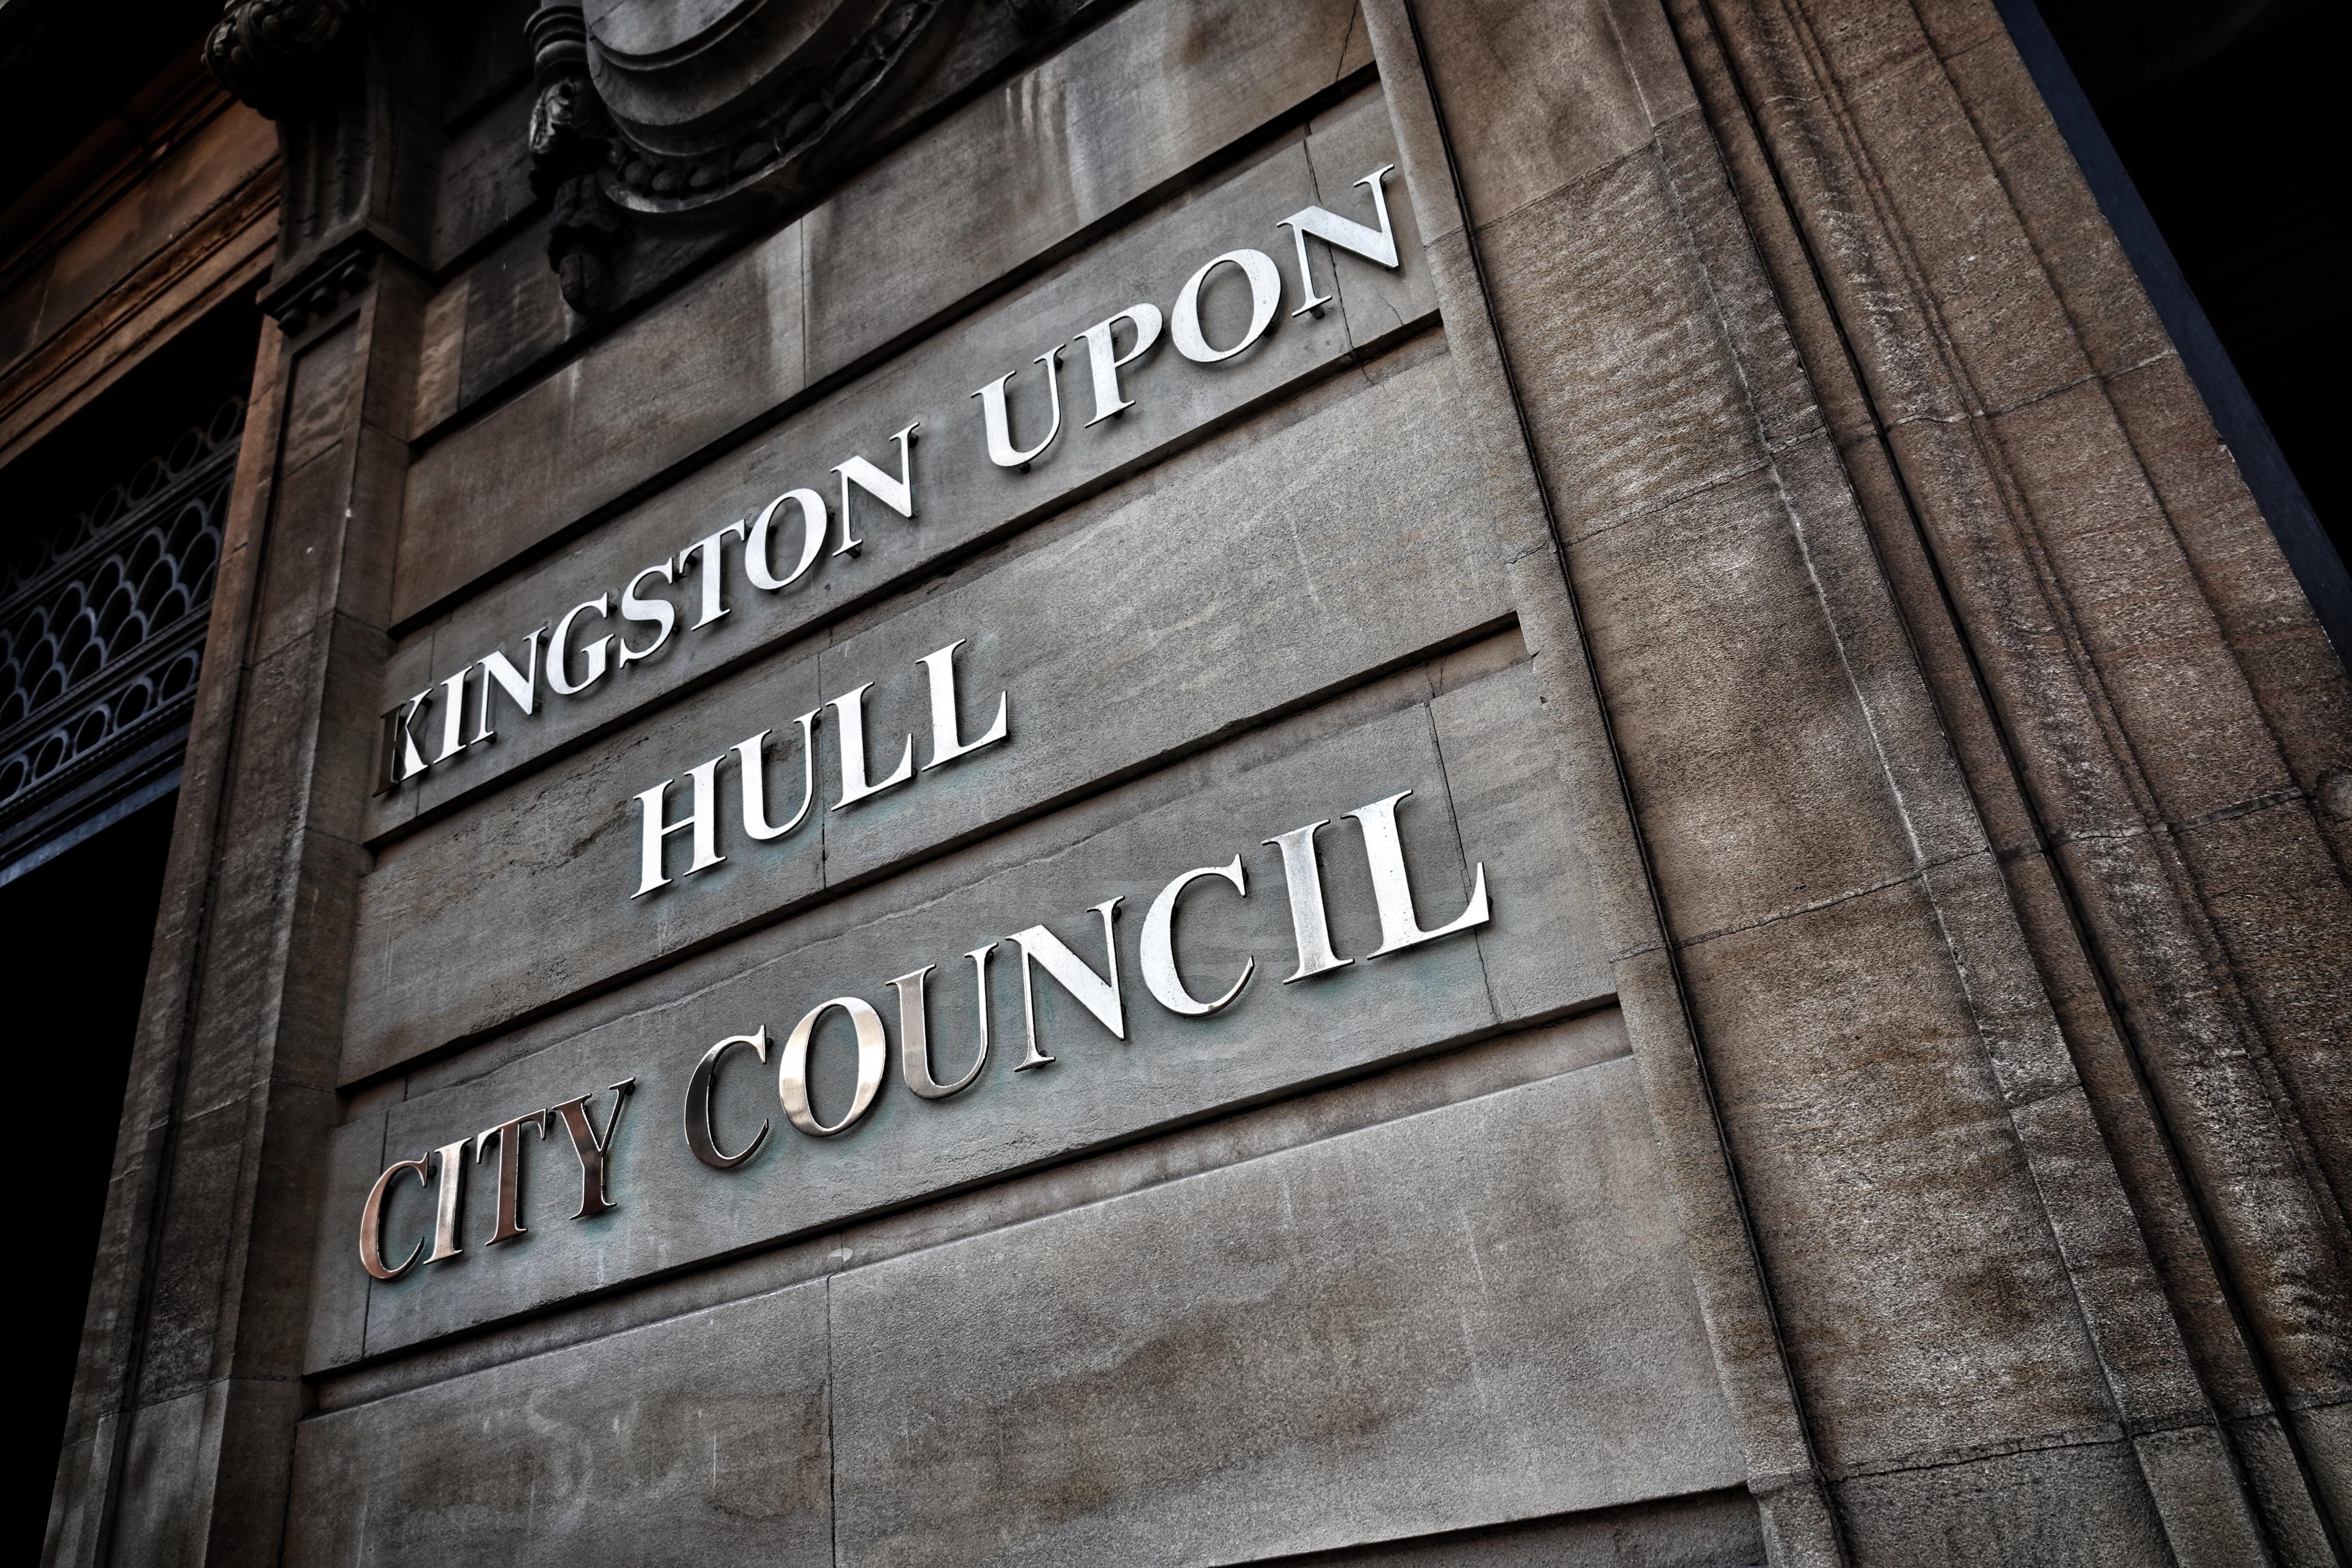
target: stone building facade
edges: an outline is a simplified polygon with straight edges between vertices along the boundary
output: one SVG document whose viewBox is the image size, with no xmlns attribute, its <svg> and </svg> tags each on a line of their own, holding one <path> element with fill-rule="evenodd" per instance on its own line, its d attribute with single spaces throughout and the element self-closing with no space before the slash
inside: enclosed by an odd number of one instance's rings
<svg viewBox="0 0 2352 1568">
<path fill-rule="evenodd" d="M 21 496 L 145 386 L 161 466 L 51 551 L 163 586 L 84 665 L 54 564 L 10 577 L 11 656 L 62 673 L 16 723 L 48 840 L 177 783 L 171 847 L 44 1556 L 61 1563 L 450 1563 L 2323 1564 L 2352 1531 L 2352 600 L 2310 517 L 2134 260 L 2023 7 L 1971 0 L 614 0 L 546 5 L 233 0 L 203 47 L 136 101 L 133 137 L 60 179 L 5 279 L 0 465 Z M 226 342 L 228 385 L 183 368 Z"/>
</svg>

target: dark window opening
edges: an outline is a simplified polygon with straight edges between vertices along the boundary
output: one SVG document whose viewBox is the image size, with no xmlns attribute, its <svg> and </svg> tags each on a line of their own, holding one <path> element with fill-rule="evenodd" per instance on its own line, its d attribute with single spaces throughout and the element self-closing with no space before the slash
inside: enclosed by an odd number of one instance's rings
<svg viewBox="0 0 2352 1568">
<path fill-rule="evenodd" d="M 37 1558 L 47 1526 L 142 1003 L 197 676 L 204 662 L 213 588 L 261 318 L 249 300 L 233 300 L 178 334 L 0 475 L 0 953 L 5 953 L 12 1065 L 34 1117 L 18 1152 L 25 1168 L 40 1172 L 41 1201 L 18 1207 L 19 1254 L 38 1261 L 17 1291 L 16 1357 L 37 1458 L 14 1468 L 0 1520 L 0 1552 Z"/>
<path fill-rule="evenodd" d="M 10 1467 L 5 1534 L 19 1543 L 0 1555 L 29 1563 L 40 1555 L 97 1252 L 177 797 L 176 792 L 154 801 L 0 889 L 0 935 L 16 984 L 10 986 L 11 1064 L 22 1104 L 37 1109 L 26 1168 L 40 1171 L 41 1201 L 19 1204 L 11 1226 L 17 1255 L 31 1263 L 15 1294 L 20 1390 L 26 1400 L 34 1462 Z"/>
<path fill-rule="evenodd" d="M 2352 342 L 2352 302 L 2340 285 L 2345 140 L 2335 78 L 2352 37 L 2352 14 L 2337 0 L 1997 0 L 2012 35 L 2214 416 L 2215 421 L 2340 654 L 2352 660 L 2352 451 L 2336 433 L 2340 367 Z"/>
</svg>

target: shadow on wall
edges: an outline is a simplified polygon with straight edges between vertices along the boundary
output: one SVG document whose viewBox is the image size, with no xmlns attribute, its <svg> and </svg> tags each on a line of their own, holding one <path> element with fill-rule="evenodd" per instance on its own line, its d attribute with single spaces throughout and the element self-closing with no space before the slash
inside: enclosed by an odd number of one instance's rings
<svg viewBox="0 0 2352 1568">
<path fill-rule="evenodd" d="M 2352 298 L 2341 286 L 2340 226 L 2347 139 L 2338 78 L 2352 38 L 2352 10 L 2336 0 L 2040 0 L 2041 16 L 2341 560 L 2352 563 L 2352 447 L 2340 436 L 2340 369 L 2352 351 Z"/>
</svg>

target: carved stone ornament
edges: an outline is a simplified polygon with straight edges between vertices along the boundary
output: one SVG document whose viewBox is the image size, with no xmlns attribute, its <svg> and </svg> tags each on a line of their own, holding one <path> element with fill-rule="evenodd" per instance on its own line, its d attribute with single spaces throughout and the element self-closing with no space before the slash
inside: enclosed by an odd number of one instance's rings
<svg viewBox="0 0 2352 1568">
<path fill-rule="evenodd" d="M 553 205 L 548 254 L 567 306 L 582 315 L 593 315 L 604 307 L 609 287 L 611 252 L 624 237 L 625 220 L 604 194 L 603 179 L 615 158 L 614 130 L 588 75 L 587 38 L 582 8 L 576 4 L 545 4 L 528 20 L 538 91 L 529 131 L 533 190 Z"/>
<path fill-rule="evenodd" d="M 335 69 L 356 52 L 372 0 L 230 0 L 205 43 L 207 68 L 227 90 L 263 115 L 274 119 L 316 105 L 330 96 L 341 73 Z"/>
<path fill-rule="evenodd" d="M 730 218 L 762 203 L 785 200 L 924 73 L 955 34 L 967 0 L 585 0 L 587 70 L 613 125 L 614 149 L 603 180 L 608 198 L 631 216 L 653 221 Z"/>
</svg>

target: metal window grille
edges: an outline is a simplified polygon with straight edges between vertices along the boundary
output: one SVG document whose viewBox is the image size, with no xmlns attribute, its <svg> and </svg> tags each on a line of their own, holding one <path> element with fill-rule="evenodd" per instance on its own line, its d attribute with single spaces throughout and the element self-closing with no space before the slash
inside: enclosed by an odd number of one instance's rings
<svg viewBox="0 0 2352 1568">
<path fill-rule="evenodd" d="M 0 883 L 5 882 L 177 786 L 221 546 L 223 520 L 244 419 L 244 397 L 231 395 L 79 511 L 24 536 L 0 569 Z"/>
</svg>

